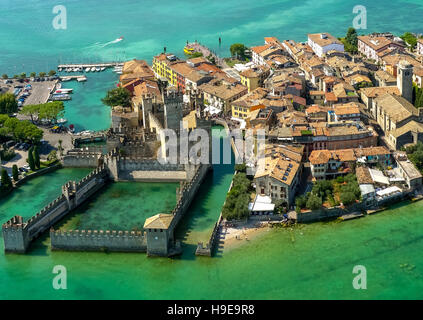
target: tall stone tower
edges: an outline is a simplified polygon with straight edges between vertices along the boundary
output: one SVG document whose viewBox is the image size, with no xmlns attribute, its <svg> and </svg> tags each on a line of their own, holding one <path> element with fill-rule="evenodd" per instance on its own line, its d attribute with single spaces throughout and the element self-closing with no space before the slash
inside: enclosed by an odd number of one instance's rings
<svg viewBox="0 0 423 320">
<path fill-rule="evenodd" d="M 411 103 L 412 103 L 413 90 L 412 82 L 413 72 L 413 65 L 409 64 L 407 61 L 403 60 L 399 62 L 397 80 L 397 85 L 400 92 L 401 96 L 407 100 Z"/>
<path fill-rule="evenodd" d="M 174 132 L 179 132 L 180 127 L 180 123 L 183 117 L 183 94 L 179 92 L 167 92 L 163 94 L 164 110 L 164 125 L 166 129 L 171 129 L 176 131 Z"/>
</svg>

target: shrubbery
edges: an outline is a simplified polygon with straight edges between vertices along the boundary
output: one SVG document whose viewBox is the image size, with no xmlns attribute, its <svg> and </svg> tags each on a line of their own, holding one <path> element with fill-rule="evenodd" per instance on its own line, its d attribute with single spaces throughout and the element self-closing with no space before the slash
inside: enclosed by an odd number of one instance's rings
<svg viewBox="0 0 423 320">
<path fill-rule="evenodd" d="M 355 174 L 349 174 L 346 176 L 340 176 L 333 180 L 320 180 L 315 182 L 313 186 L 312 191 L 306 194 L 296 197 L 295 203 L 297 213 L 301 212 L 301 210 L 306 208 L 312 210 L 318 209 L 327 201 L 332 206 L 339 205 L 341 201 L 345 205 L 349 205 L 360 199 L 361 193 Z M 340 202 L 336 200 L 338 194 Z"/>
<path fill-rule="evenodd" d="M 245 173 L 237 173 L 233 179 L 233 185 L 231 190 L 227 195 L 225 203 L 223 207 L 222 212 L 223 217 L 228 220 L 241 219 L 248 218 L 249 215 L 248 206 L 250 199 L 249 195 L 251 190 L 251 181 L 247 178 Z"/>
</svg>

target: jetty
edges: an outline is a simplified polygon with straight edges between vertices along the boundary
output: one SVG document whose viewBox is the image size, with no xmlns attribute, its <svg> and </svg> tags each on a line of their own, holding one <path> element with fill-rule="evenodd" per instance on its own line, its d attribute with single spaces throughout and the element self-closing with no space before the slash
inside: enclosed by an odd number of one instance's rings
<svg viewBox="0 0 423 320">
<path fill-rule="evenodd" d="M 122 62 L 109 62 L 105 63 L 86 63 L 68 64 L 64 64 L 58 65 L 57 69 L 76 68 L 90 68 L 95 67 L 95 68 L 99 67 L 100 68 L 104 67 L 106 68 L 119 66 L 123 66 L 125 64 Z"/>
<path fill-rule="evenodd" d="M 60 80 L 63 81 L 77 80 L 78 81 L 86 81 L 87 79 L 85 75 L 72 75 L 70 76 L 60 76 Z"/>
<path fill-rule="evenodd" d="M 339 219 L 343 221 L 350 220 L 362 217 L 364 216 L 364 214 L 360 212 L 353 212 L 353 213 L 342 215 Z"/>
</svg>

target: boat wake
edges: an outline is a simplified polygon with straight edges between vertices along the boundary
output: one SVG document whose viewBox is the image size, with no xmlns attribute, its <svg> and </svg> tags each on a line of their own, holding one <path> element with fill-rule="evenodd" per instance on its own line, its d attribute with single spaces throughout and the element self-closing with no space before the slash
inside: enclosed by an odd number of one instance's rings
<svg viewBox="0 0 423 320">
<path fill-rule="evenodd" d="M 106 43 L 101 46 L 104 47 L 120 42 L 125 38 L 121 37 L 119 38 L 118 38 L 112 41 Z"/>
<path fill-rule="evenodd" d="M 120 42 L 125 38 L 121 37 L 116 39 L 112 41 L 110 41 L 105 43 L 97 42 L 95 44 L 85 47 L 88 49 L 94 49 L 103 48 L 110 45 Z"/>
</svg>

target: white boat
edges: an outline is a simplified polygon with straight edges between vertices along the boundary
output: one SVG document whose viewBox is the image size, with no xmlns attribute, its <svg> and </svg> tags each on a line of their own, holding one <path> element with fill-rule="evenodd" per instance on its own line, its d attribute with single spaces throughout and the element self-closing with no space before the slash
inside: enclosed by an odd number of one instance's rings
<svg viewBox="0 0 423 320">
<path fill-rule="evenodd" d="M 87 81 L 87 77 L 83 76 L 82 77 L 78 77 L 77 80 L 78 82 L 82 82 Z"/>
<path fill-rule="evenodd" d="M 85 72 L 89 72 L 90 70 L 90 68 L 88 66 L 85 70 Z"/>
<path fill-rule="evenodd" d="M 101 67 L 101 71 L 104 71 L 106 68 L 105 67 Z"/>
<path fill-rule="evenodd" d="M 58 94 L 65 94 L 72 93 L 73 91 L 73 89 L 68 89 L 60 88 L 62 89 L 58 89 L 53 93 Z"/>
<path fill-rule="evenodd" d="M 94 68 L 93 66 L 91 69 L 92 72 L 95 72 L 96 70 L 95 66 Z"/>
<path fill-rule="evenodd" d="M 78 72 L 79 70 L 80 69 L 75 67 L 73 70 L 74 72 Z"/>
<path fill-rule="evenodd" d="M 60 82 L 56 84 L 56 89 L 60 89 L 61 87 L 61 83 Z"/>
<path fill-rule="evenodd" d="M 99 68 L 98 66 L 96 69 L 97 72 L 100 72 L 101 70 L 100 66 Z"/>
<path fill-rule="evenodd" d="M 72 69 L 70 68 L 66 68 L 66 72 L 71 72 Z"/>
<path fill-rule="evenodd" d="M 58 71 L 61 72 L 62 70 L 62 68 L 58 68 Z"/>
<path fill-rule="evenodd" d="M 63 118 L 62 118 L 58 120 L 57 119 L 57 124 L 63 124 L 67 122 L 67 119 Z"/>
</svg>

